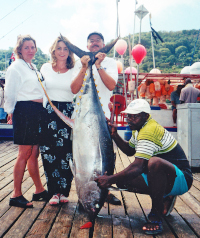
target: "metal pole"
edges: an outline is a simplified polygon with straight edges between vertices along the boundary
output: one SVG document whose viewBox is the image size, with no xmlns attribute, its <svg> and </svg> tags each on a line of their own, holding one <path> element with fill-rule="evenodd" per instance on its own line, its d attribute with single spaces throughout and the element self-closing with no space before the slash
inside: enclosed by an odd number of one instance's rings
<svg viewBox="0 0 200 238">
<path fill-rule="evenodd" d="M 136 15 L 134 11 L 134 23 L 133 36 L 132 45 L 132 49 L 134 46 L 134 41 L 135 27 Z M 137 0 L 135 0 L 135 11 L 136 9 Z"/>
<path fill-rule="evenodd" d="M 151 30 L 151 41 L 152 49 L 153 63 L 153 68 L 155 68 L 155 62 L 154 51 L 153 38 L 153 34 Z M 151 14 L 149 14 L 150 26 L 151 28 Z"/>
<path fill-rule="evenodd" d="M 131 48 L 130 39 L 130 35 L 129 33 L 128 41 L 129 45 L 128 43 L 129 47 L 129 51 L 130 65 L 130 81 L 132 81 L 132 59 Z M 133 100 L 133 96 L 131 92 L 131 102 Z"/>
<path fill-rule="evenodd" d="M 123 75 L 124 89 L 125 98 L 126 108 L 127 106 L 127 99 L 126 86 L 125 78 L 124 67 L 124 59 L 122 54 L 121 57 L 121 58 L 123 70 Z"/>
<path fill-rule="evenodd" d="M 141 42 L 141 29 L 142 19 L 140 19 L 140 26 L 139 39 L 139 45 Z"/>
<path fill-rule="evenodd" d="M 155 68 L 155 62 L 154 51 L 154 47 L 153 42 L 152 31 L 151 34 L 151 39 L 152 49 L 153 63 L 153 68 Z"/>
<path fill-rule="evenodd" d="M 137 74 L 136 87 L 136 98 L 138 98 L 138 86 L 139 72 L 139 64 L 137 64 Z"/>
<path fill-rule="evenodd" d="M 118 2 L 121 0 L 116 0 L 116 4 L 117 14 L 117 18 L 116 31 L 116 39 L 118 36 L 118 30 L 119 26 L 118 28 L 119 21 L 118 16 Z M 114 53 L 113 57 L 115 58 L 115 55 L 116 53 L 114 48 Z"/>
<path fill-rule="evenodd" d="M 137 74 L 136 87 L 136 98 L 138 98 L 138 86 L 139 72 L 139 64 L 137 64 Z M 141 27 L 142 19 L 140 19 L 140 26 L 139 39 L 139 45 L 141 42 Z"/>
<path fill-rule="evenodd" d="M 7 64 L 6 66 L 7 57 L 7 53 L 5 51 L 5 71 L 6 69 Z"/>
</svg>

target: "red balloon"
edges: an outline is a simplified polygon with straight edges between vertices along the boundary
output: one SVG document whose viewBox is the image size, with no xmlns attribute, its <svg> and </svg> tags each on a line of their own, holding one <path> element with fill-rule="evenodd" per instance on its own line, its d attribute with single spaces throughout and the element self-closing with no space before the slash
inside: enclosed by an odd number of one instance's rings
<svg viewBox="0 0 200 238">
<path fill-rule="evenodd" d="M 139 44 L 135 46 L 134 46 L 132 50 L 132 55 L 134 59 L 137 64 L 140 64 L 145 57 L 147 53 L 146 49 L 143 45 Z"/>
</svg>

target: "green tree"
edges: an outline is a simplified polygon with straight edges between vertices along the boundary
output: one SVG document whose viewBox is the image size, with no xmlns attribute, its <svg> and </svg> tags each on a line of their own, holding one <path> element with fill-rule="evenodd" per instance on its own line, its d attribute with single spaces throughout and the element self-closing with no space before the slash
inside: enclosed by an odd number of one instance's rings
<svg viewBox="0 0 200 238">
<path fill-rule="evenodd" d="M 166 60 L 167 64 L 168 62 L 170 66 L 173 66 L 176 62 L 176 57 L 174 55 L 170 55 Z"/>
<path fill-rule="evenodd" d="M 188 49 L 187 51 L 187 47 L 183 46 L 178 46 L 175 50 L 175 51 L 176 56 L 180 57 L 178 56 L 182 53 L 187 53 Z"/>
<path fill-rule="evenodd" d="M 171 54 L 171 51 L 167 48 L 162 48 L 159 50 L 162 56 L 167 56 L 168 58 Z"/>
</svg>

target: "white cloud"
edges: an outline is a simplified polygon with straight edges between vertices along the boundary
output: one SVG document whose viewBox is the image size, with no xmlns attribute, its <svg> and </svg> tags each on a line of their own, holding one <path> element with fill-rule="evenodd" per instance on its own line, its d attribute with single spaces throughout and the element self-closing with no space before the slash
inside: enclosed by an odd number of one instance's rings
<svg viewBox="0 0 200 238">
<path fill-rule="evenodd" d="M 113 2 L 104 0 L 99 1 L 95 1 L 95 3 L 98 2 L 96 6 L 92 0 L 87 0 L 80 4 L 75 8 L 73 13 L 70 17 L 64 18 L 60 20 L 61 25 L 65 28 L 65 34 L 71 42 L 75 43 L 82 42 L 81 47 L 86 51 L 86 39 L 89 33 L 95 31 L 102 32 L 105 38 L 106 43 L 115 37 L 115 30 L 116 20 L 116 10 L 113 5 Z M 75 1 L 75 5 L 76 3 L 78 1 Z"/>
<path fill-rule="evenodd" d="M 64 30 L 63 34 L 74 44 L 83 50 L 87 50 L 86 45 L 86 41 L 87 37 L 90 32 L 97 31 L 101 32 L 104 36 L 106 43 L 112 39 L 116 37 L 116 25 L 117 19 L 116 0 L 66 0 L 56 0 L 51 3 L 51 7 L 56 8 L 57 10 L 61 9 L 67 13 L 60 16 L 59 22 Z M 170 9 L 174 9 L 175 7 L 182 6 L 186 6 L 191 7 L 198 3 L 199 0 L 190 0 L 192 1 L 184 0 L 137 0 L 138 4 L 136 5 L 136 9 L 143 4 L 147 10 L 151 13 L 152 17 L 152 23 L 155 28 L 163 27 L 163 29 L 157 29 L 160 30 L 165 30 L 164 26 L 160 26 L 159 20 L 163 14 L 169 14 Z M 134 22 L 135 0 L 121 0 L 118 4 L 119 13 L 119 17 L 120 33 L 121 37 L 127 36 L 129 34 L 133 34 Z M 142 21 L 142 31 L 150 31 L 149 16 L 147 15 Z M 139 32 L 139 20 L 136 16 L 135 31 L 136 33 Z"/>
</svg>

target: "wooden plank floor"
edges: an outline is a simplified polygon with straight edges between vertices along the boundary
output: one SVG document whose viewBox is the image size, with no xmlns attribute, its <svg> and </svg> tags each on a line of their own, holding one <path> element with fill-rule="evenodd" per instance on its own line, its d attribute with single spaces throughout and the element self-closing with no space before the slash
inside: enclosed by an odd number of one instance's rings
<svg viewBox="0 0 200 238">
<path fill-rule="evenodd" d="M 142 225 L 146 222 L 146 217 L 150 210 L 151 202 L 149 196 L 145 195 L 137 194 L 126 192 L 113 192 L 122 202 L 123 206 L 116 206 L 105 204 L 96 220 L 93 228 L 81 230 L 80 226 L 87 222 L 88 218 L 86 214 L 78 210 L 77 203 L 77 198 L 74 181 L 73 182 L 69 198 L 70 202 L 64 205 L 56 207 L 52 207 L 48 203 L 42 202 L 34 202 L 34 209 L 26 209 L 9 206 L 9 199 L 13 189 L 13 168 L 17 154 L 17 146 L 10 141 L 0 141 L 0 237 L 9 238 L 19 238 L 26 237 L 33 238 L 46 237 L 51 238 L 70 237 L 84 238 L 88 237 L 99 238 L 109 238 L 154 237 L 144 235 L 141 229 Z M 183 195 L 178 197 L 175 208 L 170 216 L 164 219 L 163 225 L 164 229 L 163 234 L 155 237 L 166 237 L 170 238 L 177 237 L 200 237 L 200 174 L 196 173 L 193 185 L 189 192 Z M 31 200 L 34 189 L 33 183 L 27 171 L 26 170 L 24 177 L 22 186 L 24 195 L 27 199 Z M 120 171 L 131 163 L 133 158 L 126 157 L 120 150 L 116 149 L 117 154 L 116 165 L 116 171 Z M 46 183 L 41 160 L 39 160 L 41 178 L 44 185 Z"/>
</svg>

